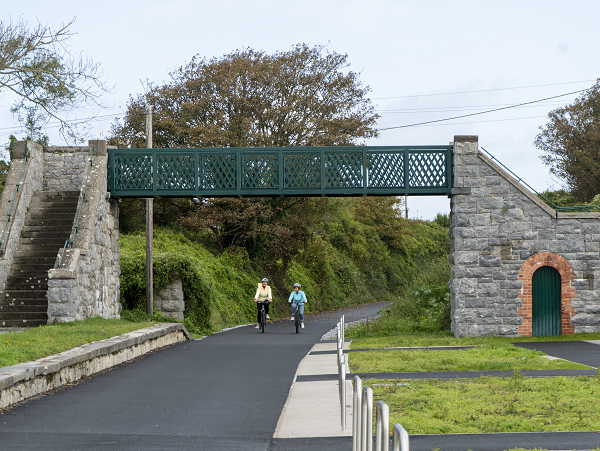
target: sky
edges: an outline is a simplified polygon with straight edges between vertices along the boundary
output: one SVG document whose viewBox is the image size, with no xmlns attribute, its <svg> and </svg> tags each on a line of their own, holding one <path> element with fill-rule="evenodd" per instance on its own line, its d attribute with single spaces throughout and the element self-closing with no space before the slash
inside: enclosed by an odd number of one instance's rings
<svg viewBox="0 0 600 451">
<path fill-rule="evenodd" d="M 0 20 L 26 20 L 31 26 L 38 22 L 55 27 L 76 18 L 70 30 L 77 33 L 68 40 L 70 51 L 87 55 L 102 66 L 107 82 L 116 89 L 102 99 L 109 108 L 87 108 L 69 113 L 69 119 L 98 116 L 87 139 L 105 139 L 115 118 L 123 117 L 129 97 L 144 93 L 144 80 L 159 84 L 168 80 L 170 72 L 188 63 L 195 54 L 212 59 L 245 47 L 272 53 L 291 49 L 294 44 L 325 45 L 329 51 L 348 55 L 349 70 L 360 73 L 360 81 L 372 89 L 369 96 L 379 115 L 380 138 L 365 141 L 366 145 L 447 145 L 455 135 L 477 135 L 481 146 L 536 190 L 559 189 L 562 182 L 551 176 L 533 142 L 550 111 L 573 102 L 579 94 L 563 95 L 591 87 L 600 76 L 597 40 L 597 21 L 600 16 L 600 1 L 508 0 L 501 2 L 457 0 L 305 0 L 301 2 L 280 0 L 179 0 L 161 1 L 107 0 L 100 2 L 30 0 L 3 4 Z M 437 213 L 450 213 L 448 197 L 408 197 L 409 218 L 433 219 Z M 0 144 L 8 142 L 8 135 L 24 136 L 17 120 L 10 115 L 11 96 L 0 96 Z M 562 97 L 500 111 L 422 125 L 414 125 L 536 101 L 557 96 Z M 52 145 L 65 145 L 51 122 L 46 130 Z"/>
</svg>

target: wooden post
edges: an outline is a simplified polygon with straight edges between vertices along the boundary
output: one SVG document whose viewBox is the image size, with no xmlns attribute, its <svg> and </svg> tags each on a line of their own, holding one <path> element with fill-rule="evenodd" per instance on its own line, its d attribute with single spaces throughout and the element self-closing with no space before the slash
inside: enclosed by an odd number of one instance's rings
<svg viewBox="0 0 600 451">
<path fill-rule="evenodd" d="M 153 314 L 153 198 L 146 198 L 146 310 L 149 315 Z M 152 105 L 146 105 L 146 147 L 150 150 L 152 147 Z"/>
</svg>

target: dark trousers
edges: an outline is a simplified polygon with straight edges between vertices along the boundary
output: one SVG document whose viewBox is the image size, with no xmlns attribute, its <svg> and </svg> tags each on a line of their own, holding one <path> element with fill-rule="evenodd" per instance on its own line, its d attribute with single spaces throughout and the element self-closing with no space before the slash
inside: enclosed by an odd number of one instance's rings
<svg viewBox="0 0 600 451">
<path fill-rule="evenodd" d="M 262 304 L 259 302 L 256 303 L 257 307 L 257 323 L 260 323 L 261 319 L 261 312 Z M 266 315 L 267 314 L 269 313 L 269 309 L 270 303 L 266 303 L 265 301 L 264 306 Z"/>
</svg>

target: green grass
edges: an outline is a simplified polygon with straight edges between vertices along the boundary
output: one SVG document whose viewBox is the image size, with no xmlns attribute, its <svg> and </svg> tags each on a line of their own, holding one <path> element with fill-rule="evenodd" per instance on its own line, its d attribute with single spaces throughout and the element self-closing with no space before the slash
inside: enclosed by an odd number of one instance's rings
<svg viewBox="0 0 600 451">
<path fill-rule="evenodd" d="M 362 338 L 352 338 L 351 349 L 381 349 L 387 347 L 439 346 L 491 345 L 504 346 L 517 342 L 536 342 L 561 341 L 600 340 L 600 333 L 587 333 L 545 337 L 454 337 L 451 332 L 447 331 L 430 333 L 420 332 L 381 336 L 374 336 Z M 345 337 L 350 338 L 353 334 L 347 333 Z"/>
<path fill-rule="evenodd" d="M 472 380 L 364 380 L 363 387 L 370 386 L 374 393 L 374 403 L 381 399 L 390 407 L 390 425 L 400 423 L 411 434 L 485 433 L 508 432 L 580 431 L 600 429 L 600 380 L 596 377 L 581 377 L 525 378 L 516 373 L 513 377 L 500 378 L 494 377 L 483 377 Z"/>
<path fill-rule="evenodd" d="M 348 353 L 351 372 L 369 373 L 374 372 L 418 372 L 441 371 L 506 371 L 521 370 L 588 369 L 588 366 L 562 360 L 549 360 L 543 357 L 544 353 L 511 346 L 487 346 L 475 348 L 458 350 L 391 350 Z"/>
<path fill-rule="evenodd" d="M 9 366 L 32 361 L 62 352 L 84 344 L 109 338 L 156 324 L 155 322 L 131 322 L 123 320 L 107 319 L 97 317 L 86 320 L 38 327 L 20 333 L 0 333 L 0 367 Z"/>
</svg>

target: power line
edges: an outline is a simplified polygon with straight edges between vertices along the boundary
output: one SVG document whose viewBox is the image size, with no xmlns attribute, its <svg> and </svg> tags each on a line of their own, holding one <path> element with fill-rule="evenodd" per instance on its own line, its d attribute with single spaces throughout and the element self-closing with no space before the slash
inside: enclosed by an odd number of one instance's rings
<svg viewBox="0 0 600 451">
<path fill-rule="evenodd" d="M 493 107 L 510 106 L 513 104 L 497 104 L 495 105 L 479 105 L 457 106 L 422 108 L 413 108 L 381 110 L 379 109 L 374 110 L 379 113 L 388 114 L 424 113 L 441 112 L 466 111 L 467 110 L 478 110 L 484 107 Z M 555 102 L 550 102 L 537 105 L 524 106 L 527 108 L 535 108 L 557 106 L 563 106 L 565 102 L 557 101 Z"/>
<path fill-rule="evenodd" d="M 380 97 L 374 98 L 371 100 L 390 99 L 397 99 L 406 98 L 423 97 L 451 95 L 474 93 L 486 92 L 499 91 L 509 90 L 524 89 L 532 88 L 553 86 L 570 84 L 583 83 L 594 82 L 598 80 L 584 80 L 580 81 L 559 83 L 539 85 L 523 86 L 519 87 L 503 88 L 499 88 L 480 90 L 466 91 L 462 91 L 442 93 L 427 94 L 415 95 L 399 96 L 391 97 Z"/>
<path fill-rule="evenodd" d="M 535 103 L 537 103 L 552 99 L 580 93 L 584 92 L 589 90 L 588 89 L 581 90 L 546 98 L 537 100 L 495 109 L 474 113 L 448 118 L 429 121 L 418 123 L 399 126 L 383 128 L 378 129 L 377 131 L 383 131 L 387 130 L 404 128 L 422 125 L 448 121 L 461 118 L 479 115 L 514 108 Z"/>
</svg>

